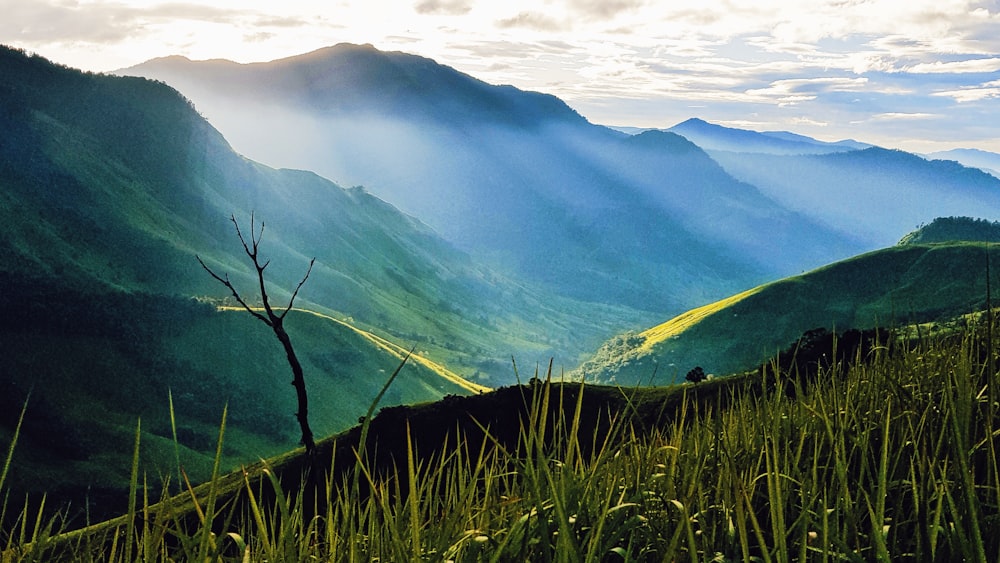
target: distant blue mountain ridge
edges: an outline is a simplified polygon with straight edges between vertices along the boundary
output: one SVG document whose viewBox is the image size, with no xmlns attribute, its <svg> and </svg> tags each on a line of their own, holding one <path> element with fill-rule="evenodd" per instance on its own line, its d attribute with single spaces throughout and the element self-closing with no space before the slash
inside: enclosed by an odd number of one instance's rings
<svg viewBox="0 0 1000 563">
<path fill-rule="evenodd" d="M 359 185 L 419 219 L 474 258 L 582 300 L 626 306 L 653 313 L 677 312 L 753 285 L 892 244 L 915 227 L 942 215 L 1000 218 L 1000 181 L 975 170 L 875 147 L 854 140 L 825 142 L 793 133 L 747 131 L 690 119 L 655 135 L 594 125 L 555 97 L 487 83 L 426 58 L 364 46 L 343 44 L 276 61 L 243 65 L 226 61 L 154 60 L 120 72 L 163 80 L 187 95 L 240 152 L 274 166 L 309 169 L 345 185 Z"/>
</svg>

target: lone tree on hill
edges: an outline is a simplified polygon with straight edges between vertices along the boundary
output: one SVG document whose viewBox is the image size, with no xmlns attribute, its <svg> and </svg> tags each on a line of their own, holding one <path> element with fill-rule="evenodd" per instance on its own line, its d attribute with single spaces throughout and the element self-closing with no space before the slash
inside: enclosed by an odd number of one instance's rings
<svg viewBox="0 0 1000 563">
<path fill-rule="evenodd" d="M 706 375 L 702 367 L 698 366 L 689 371 L 686 376 L 686 380 L 693 383 L 698 383 L 706 379 Z"/>
<path fill-rule="evenodd" d="M 230 216 L 238 237 L 247 255 L 251 259 L 257 274 L 262 305 L 261 309 L 250 307 L 230 281 L 228 274 L 220 276 L 207 266 L 200 256 L 195 255 L 202 267 L 213 277 L 229 289 L 236 300 L 246 311 L 269 326 L 283 346 L 293 373 L 293 379 L 291 383 L 296 389 L 298 404 L 298 411 L 296 415 L 301 431 L 301 441 L 307 453 L 311 453 L 315 447 L 314 437 L 308 423 L 308 402 L 302 367 L 296 356 L 289 337 L 283 326 L 283 321 L 290 310 L 299 291 L 310 275 L 315 259 L 311 258 L 307 271 L 292 294 L 286 307 L 280 313 L 276 313 L 270 304 L 265 285 L 264 272 L 271 260 L 260 263 L 258 247 L 263 235 L 264 225 L 263 220 L 258 231 L 255 226 L 254 215 L 251 211 L 249 245 L 234 215 Z"/>
</svg>

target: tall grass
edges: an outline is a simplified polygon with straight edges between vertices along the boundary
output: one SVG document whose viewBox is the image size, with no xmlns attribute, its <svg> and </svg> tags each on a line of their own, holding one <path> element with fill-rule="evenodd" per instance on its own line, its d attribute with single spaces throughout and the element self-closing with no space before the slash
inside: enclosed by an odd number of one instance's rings
<svg viewBox="0 0 1000 563">
<path fill-rule="evenodd" d="M 523 387 L 525 407 L 517 440 L 508 443 L 486 422 L 478 428 L 485 441 L 462 435 L 429 452 L 419 450 L 407 424 L 404 449 L 393 471 L 380 471 L 358 448 L 352 473 L 327 473 L 315 498 L 300 488 L 286 491 L 272 466 L 239 475 L 238 488 L 246 502 L 225 501 L 214 484 L 205 497 L 190 492 L 201 518 L 191 527 L 179 508 L 153 510 L 145 497 L 120 529 L 128 533 L 118 542 L 74 543 L 67 553 L 70 558 L 114 561 L 186 559 L 252 561 L 758 561 L 994 561 L 1000 556 L 1000 536 L 987 532 L 997 528 L 1000 509 L 994 427 L 996 405 L 990 399 L 994 347 L 973 327 L 944 338 L 922 338 L 903 345 L 888 342 L 849 361 L 817 368 L 817 374 L 778 373 L 718 383 L 714 400 L 688 384 L 677 389 L 683 395 L 659 425 L 637 415 L 640 390 L 623 390 L 628 408 L 591 413 L 584 408 L 584 395 L 609 390 L 550 382 L 551 372 Z M 33 534 L 5 531 L 3 561 L 43 559 L 58 541 L 37 542 Z M 31 530 L 26 510 L 19 529 Z M 134 476 L 133 491 L 143 487 Z"/>
</svg>

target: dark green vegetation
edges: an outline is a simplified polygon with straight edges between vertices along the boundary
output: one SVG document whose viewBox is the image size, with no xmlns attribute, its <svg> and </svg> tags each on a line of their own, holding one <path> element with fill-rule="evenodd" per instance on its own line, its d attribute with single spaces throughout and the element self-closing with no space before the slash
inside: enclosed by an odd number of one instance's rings
<svg viewBox="0 0 1000 563">
<path fill-rule="evenodd" d="M 820 328 L 833 332 L 877 327 L 888 328 L 947 319 L 986 308 L 988 252 L 995 276 L 1000 258 L 1000 247 L 974 242 L 954 242 L 934 245 L 913 244 L 897 246 L 855 257 L 801 275 L 766 284 L 746 297 L 708 311 L 702 318 L 680 330 L 660 331 L 658 326 L 645 332 L 623 334 L 606 343 L 596 355 L 579 368 L 588 381 L 616 382 L 628 386 L 642 383 L 667 384 L 681 381 L 688 371 L 698 365 L 710 373 L 725 374 L 746 370 L 778 352 L 807 331 Z"/>
<path fill-rule="evenodd" d="M 256 280 L 231 232 L 230 214 L 246 218 L 254 208 L 268 220 L 268 238 L 262 250 L 274 265 L 268 270 L 273 298 L 286 300 L 308 263 L 306 252 L 317 257 L 316 266 L 297 303 L 393 340 L 488 383 L 490 374 L 507 375 L 511 354 L 550 357 L 555 349 L 567 349 L 572 359 L 611 328 L 581 317 L 577 303 L 546 295 L 475 264 L 424 225 L 359 188 L 344 189 L 309 172 L 271 169 L 243 158 L 173 88 L 143 79 L 85 74 L 12 49 L 0 48 L 0 219 L 0 300 L 4 301 L 1 435 L 10 437 L 15 414 L 30 390 L 32 404 L 20 463 L 9 479 L 15 491 L 50 492 L 50 507 L 74 498 L 76 510 L 97 515 L 121 505 L 135 419 L 141 414 L 145 436 L 166 436 L 168 390 L 172 390 L 192 478 L 206 478 L 216 421 L 228 400 L 232 437 L 225 453 L 226 468 L 295 446 L 289 373 L 281 347 L 237 313 L 216 313 L 213 306 L 193 302 L 191 297 L 207 298 L 212 305 L 224 304 L 227 293 L 198 266 L 196 252 L 213 268 L 230 273 L 236 287 L 253 287 Z M 398 357 L 340 325 L 293 313 L 287 326 L 305 359 L 317 433 L 328 434 L 355 422 Z M 400 378 L 387 400 L 396 402 L 428 400 L 462 390 L 415 363 Z M 159 475 L 171 446 L 142 458 L 149 475 Z M 622 310 L 604 306 L 604 320 L 617 318 Z"/>
<path fill-rule="evenodd" d="M 667 388 L 628 389 L 542 382 L 424 405 L 385 409 L 369 423 L 318 444 L 321 464 L 294 453 L 217 478 L 187 494 L 153 505 L 137 486 L 133 508 L 122 518 L 68 536 L 52 537 L 60 522 L 35 524 L 29 508 L 19 535 L 5 537 L 3 546 L 9 559 L 133 560 L 215 560 L 350 561 L 443 559 L 457 561 L 831 561 L 994 561 L 1000 554 L 1000 538 L 989 532 L 1000 511 L 1000 466 L 995 433 L 998 359 L 992 315 L 982 315 L 954 330 L 909 341 L 887 333 L 849 342 L 817 337 L 797 348 L 810 357 L 788 356 L 751 374 Z"/>
<path fill-rule="evenodd" d="M 123 510 L 135 420 L 142 418 L 144 448 L 140 462 L 155 484 L 177 465 L 168 409 L 173 401 L 180 458 L 191 479 L 199 482 L 209 477 L 219 416 L 228 403 L 229 437 L 222 457 L 227 468 L 285 451 L 297 444 L 295 396 L 288 382 L 292 379 L 282 349 L 257 321 L 242 311 L 216 311 L 215 307 L 186 298 L 136 293 L 90 293 L 75 291 L 42 279 L 25 279 L 4 275 L 0 304 L 7 313 L 0 324 L 5 360 L 0 366 L 0 430 L 6 443 L 24 402 L 29 404 L 15 465 L 7 482 L 17 499 L 30 490 L 35 503 L 45 491 L 53 508 L 72 500 L 68 513 L 73 527 Z M 322 437 L 354 425 L 399 359 L 380 350 L 351 329 L 314 315 L 292 311 L 286 321 L 306 373 L 312 402 L 310 417 L 314 430 Z M 383 401 L 390 405 L 434 400 L 447 394 L 468 392 L 415 362 L 408 366 Z"/>
<path fill-rule="evenodd" d="M 784 407 L 767 382 L 748 378 L 636 393 L 615 388 L 555 388 L 537 385 L 466 399 L 463 382 L 415 355 L 383 398 L 385 405 L 448 399 L 425 407 L 387 409 L 369 429 L 380 454 L 356 460 L 350 438 L 326 442 L 331 476 L 322 457 L 287 455 L 276 483 L 254 468 L 256 495 L 227 505 L 242 473 L 216 478 L 231 467 L 294 447 L 294 403 L 282 351 L 250 315 L 225 310 L 225 294 L 197 264 L 195 253 L 241 288 L 256 284 L 226 219 L 256 211 L 268 220 L 267 257 L 273 298 L 286 300 L 313 254 L 317 265 L 297 302 L 317 313 L 291 311 L 287 328 L 304 363 L 316 434 L 327 435 L 354 423 L 400 359 L 398 341 L 485 384 L 511 380 L 508 357 L 564 354 L 569 363 L 609 333 L 733 291 L 773 270 L 824 259 L 823 249 L 849 250 L 855 244 L 731 177 L 702 149 L 678 135 L 656 131 L 628 138 L 591 125 L 552 98 L 485 86 L 426 61 L 360 48 L 357 85 L 394 86 L 373 106 L 385 115 L 420 118 L 366 137 L 368 122 L 337 128 L 346 160 L 379 170 L 387 185 L 421 203 L 441 225 L 458 218 L 451 241 L 360 188 L 345 189 L 307 171 L 277 170 L 243 158 L 175 91 L 160 82 L 80 73 L 4 47 L 0 52 L 0 214 L 1 352 L 0 437 L 18 445 L 16 462 L 5 464 L 0 485 L 17 503 L 2 504 L 3 542 L 15 557 L 44 557 L 45 522 L 68 529 L 117 511 L 135 515 L 168 477 L 170 493 L 210 477 L 198 509 L 126 520 L 117 546 L 98 560 L 173 552 L 197 558 L 248 547 L 270 560 L 333 554 L 355 560 L 434 557 L 520 559 L 578 552 L 592 558 L 632 553 L 655 558 L 720 550 L 787 559 L 780 546 L 801 531 L 808 550 L 815 515 L 843 512 L 843 522 L 821 522 L 823 534 L 841 533 L 837 549 L 867 554 L 886 547 L 885 514 L 876 497 L 900 482 L 883 461 L 868 504 L 870 534 L 857 496 L 840 491 L 846 482 L 866 483 L 841 435 L 809 442 L 813 457 L 801 465 L 804 450 L 762 449 L 759 437 L 773 429 L 771 444 L 790 444 L 779 421 L 745 437 L 737 418 L 765 421 Z M 897 246 L 768 286 L 721 310 L 753 321 L 733 337 L 730 319 L 710 331 L 712 316 L 684 331 L 702 339 L 686 349 L 743 365 L 764 358 L 816 325 L 863 326 L 871 318 L 889 325 L 981 309 L 986 247 L 970 244 Z M 993 502 L 995 479 L 954 488 L 954 474 L 909 464 L 927 486 L 913 501 L 939 500 L 932 522 L 892 545 L 919 555 L 985 550 L 977 531 L 963 527 Z M 944 382 L 966 403 L 955 415 L 926 393 L 890 363 L 872 369 L 911 392 L 900 412 L 945 417 L 906 435 L 902 445 L 955 440 L 955 452 L 982 449 L 977 435 L 959 435 L 978 406 L 955 377 Z M 822 157 L 864 163 L 856 177 L 887 168 L 928 184 L 957 176 L 972 196 L 993 193 L 984 175 L 949 164 L 924 165 L 907 155 L 871 149 Z M 962 373 L 979 371 L 977 334 L 926 345 Z M 832 489 L 819 480 L 793 503 L 779 477 L 811 464 L 812 475 L 829 470 L 827 445 L 841 461 Z M 735 437 L 728 449 L 729 481 L 705 467 L 722 468 L 720 438 L 727 427 Z M 804 409 L 828 427 L 845 411 L 810 403 Z M 431 148 L 404 135 L 396 147 L 383 142 L 415 128 L 437 135 Z M 753 531 L 706 531 L 718 512 Z M 330 114 L 351 113 L 372 99 L 362 95 L 325 108 Z M 735 491 L 727 500 L 703 496 L 701 478 L 717 478 L 712 491 Z M 375 146 L 404 160 L 368 160 L 362 150 Z M 308 499 L 289 508 L 268 485 Z M 330 100 L 322 88 L 298 103 L 314 108 Z M 851 378 L 831 370 L 816 389 Z M 222 411 L 226 439 L 211 456 Z M 802 509 L 790 524 L 773 506 Z M 434 94 L 461 94 L 458 106 L 435 99 Z M 227 525 L 217 519 L 216 501 L 234 517 Z M 813 350 L 827 335 L 813 331 L 805 348 Z M 720 372 L 701 356 L 675 373 L 699 365 Z M 856 417 L 870 422 L 883 412 L 871 407 Z M 802 379 L 794 397 L 803 398 L 814 389 Z M 650 339 L 632 334 L 621 343 L 647 345 Z M 712 425 L 715 441 L 692 430 Z M 945 489 L 965 504 L 945 504 Z M 854 427 L 851 442 L 872 429 Z M 426 75 L 438 88 L 419 88 Z M 681 443 L 689 431 L 702 442 Z M 658 488 L 667 474 L 676 485 Z"/>
<path fill-rule="evenodd" d="M 918 229 L 902 238 L 898 244 L 919 244 L 942 243 L 953 241 L 975 241 L 996 243 L 1000 241 L 1000 222 L 966 217 L 943 217 L 935 219 L 926 225 L 922 225 Z"/>
</svg>

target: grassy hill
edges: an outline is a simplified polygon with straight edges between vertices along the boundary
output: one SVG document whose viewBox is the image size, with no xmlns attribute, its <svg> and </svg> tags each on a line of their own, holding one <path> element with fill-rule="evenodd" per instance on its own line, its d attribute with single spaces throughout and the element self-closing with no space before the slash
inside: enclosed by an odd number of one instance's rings
<svg viewBox="0 0 1000 563">
<path fill-rule="evenodd" d="M 510 355 L 545 353 L 558 345 L 544 335 L 550 325 L 578 327 L 583 341 L 608 328 L 585 326 L 573 309 L 477 265 L 422 224 L 360 188 L 345 189 L 309 172 L 273 169 L 240 157 L 177 91 L 154 81 L 84 73 L 0 46 L 0 222 L 0 301 L 3 305 L 0 437 L 10 438 L 20 408 L 31 393 L 20 460 L 9 481 L 18 492 L 48 490 L 50 509 L 72 499 L 76 510 L 98 515 L 122 502 L 134 425 L 142 417 L 148 443 L 165 443 L 169 390 L 175 403 L 185 464 L 194 480 L 208 477 L 214 434 L 224 404 L 230 404 L 232 441 L 224 454 L 227 468 L 287 449 L 297 443 L 288 370 L 282 350 L 266 328 L 237 313 L 221 312 L 191 297 L 220 301 L 228 293 L 199 267 L 195 253 L 249 294 L 256 282 L 228 219 L 231 213 L 244 220 L 254 210 L 268 222 L 263 244 L 272 299 L 283 303 L 314 255 L 318 263 L 296 303 L 350 325 L 292 312 L 287 326 L 305 366 L 315 432 L 327 435 L 354 423 L 399 361 L 399 347 L 419 346 L 417 352 L 450 368 L 415 361 L 386 398 L 393 403 L 431 400 L 452 393 L 472 393 L 450 369 L 485 380 L 492 375 L 508 376 Z M 143 459 L 143 468 L 157 476 L 174 449 L 164 446 Z"/>
<path fill-rule="evenodd" d="M 1000 241 L 1000 222 L 968 217 L 940 217 L 908 234 L 901 239 L 899 244 L 921 244 L 942 243 L 954 241 L 975 241 L 996 243 Z"/>
<path fill-rule="evenodd" d="M 454 561 L 824 560 L 991 561 L 1000 555 L 1000 538 L 989 532 L 1000 507 L 1000 458 L 994 433 L 998 404 L 982 399 L 997 392 L 994 318 L 983 314 L 977 323 L 915 341 L 893 336 L 861 351 L 844 353 L 845 361 L 778 372 L 771 369 L 694 385 L 632 389 L 541 381 L 475 396 L 384 410 L 369 422 L 320 443 L 318 458 L 292 452 L 219 477 L 185 494 L 153 504 L 133 472 L 134 502 L 123 516 L 74 533 L 54 536 L 62 524 L 43 520 L 3 547 L 5 560 L 84 560 L 312 560 L 351 561 L 444 559 Z M 31 507 L 20 516 L 34 522 Z"/>
<path fill-rule="evenodd" d="M 0 303 L 8 313 L 0 323 L 5 359 L 0 368 L 0 431 L 6 443 L 24 403 L 28 405 L 17 463 L 12 468 L 8 485 L 17 495 L 48 493 L 50 506 L 59 507 L 71 500 L 70 514 L 79 520 L 85 510 L 93 519 L 123 509 L 135 424 L 141 418 L 145 448 L 140 466 L 156 483 L 176 466 L 170 411 L 172 399 L 181 462 L 195 483 L 209 478 L 215 439 L 223 410 L 228 404 L 230 437 L 223 457 L 227 469 L 288 450 L 298 442 L 295 396 L 283 351 L 267 327 L 243 311 L 225 310 L 187 298 L 139 294 L 74 292 L 62 287 L 44 287 L 38 279 L 29 283 L 6 276 Z M 294 310 L 285 323 L 302 361 L 311 402 L 310 422 L 318 436 L 327 436 L 356 424 L 406 352 L 381 338 L 323 315 Z M 483 390 L 419 355 L 413 357 L 383 400 L 385 405 L 432 401 L 450 394 L 467 394 Z"/>
<path fill-rule="evenodd" d="M 932 321 L 984 309 L 986 302 L 987 251 L 993 265 L 1000 256 L 1000 249 L 975 242 L 955 242 L 939 244 L 898 246 L 858 256 L 807 273 L 770 283 L 695 309 L 642 332 L 623 334 L 609 341 L 579 370 L 590 381 L 615 382 L 627 386 L 639 383 L 667 384 L 682 381 L 688 371 L 699 365 L 708 373 L 726 374 L 749 369 L 789 346 L 806 332 L 820 327 L 831 332 L 878 327 L 889 328 L 911 323 Z"/>
</svg>

